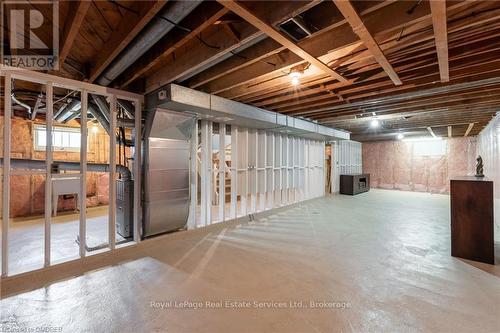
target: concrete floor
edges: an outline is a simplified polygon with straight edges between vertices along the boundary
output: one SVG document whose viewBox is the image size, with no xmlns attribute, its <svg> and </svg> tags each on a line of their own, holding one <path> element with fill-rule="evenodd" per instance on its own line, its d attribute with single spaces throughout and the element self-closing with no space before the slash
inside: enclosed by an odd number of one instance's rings
<svg viewBox="0 0 500 333">
<path fill-rule="evenodd" d="M 38 217 L 20 218 L 10 222 L 9 233 L 9 274 L 13 275 L 36 269 L 42 268 L 44 260 L 44 225 L 45 221 L 43 215 Z M 79 212 L 66 212 L 64 213 L 59 213 L 57 217 L 52 217 L 51 238 L 51 260 L 52 264 L 75 259 L 79 257 L 79 246 L 76 240 L 79 230 Z M 108 246 L 108 206 L 101 206 L 87 209 L 87 246 L 90 248 L 101 245 Z M 118 243 L 124 239 L 117 233 L 115 237 Z M 87 251 L 87 255 L 92 255 L 100 251 Z"/>
<path fill-rule="evenodd" d="M 449 196 L 395 191 L 373 190 L 361 195 L 328 197 L 307 202 L 240 226 L 218 224 L 217 228 L 175 233 L 157 241 L 134 259 L 53 284 L 44 288 L 1 300 L 1 325 L 5 328 L 49 327 L 68 332 L 352 332 L 500 332 L 500 267 L 470 262 L 450 257 Z M 220 302 L 210 308 L 206 301 Z M 311 302 L 324 308 L 310 308 Z"/>
</svg>

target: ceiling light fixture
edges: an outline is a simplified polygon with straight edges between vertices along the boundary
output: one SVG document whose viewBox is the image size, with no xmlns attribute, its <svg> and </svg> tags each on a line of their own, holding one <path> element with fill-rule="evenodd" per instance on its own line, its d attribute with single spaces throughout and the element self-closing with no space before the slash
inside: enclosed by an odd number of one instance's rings
<svg viewBox="0 0 500 333">
<path fill-rule="evenodd" d="M 293 71 L 289 73 L 289 76 L 291 80 L 291 84 L 295 86 L 296 86 L 300 84 L 300 78 L 302 74 L 301 72 L 297 71 Z"/>
<path fill-rule="evenodd" d="M 397 139 L 400 140 L 404 139 L 405 135 L 402 133 L 398 133 L 397 135 Z"/>
<path fill-rule="evenodd" d="M 377 119 L 375 118 L 371 120 L 370 125 L 371 128 L 376 128 L 380 127 L 380 121 Z"/>
</svg>

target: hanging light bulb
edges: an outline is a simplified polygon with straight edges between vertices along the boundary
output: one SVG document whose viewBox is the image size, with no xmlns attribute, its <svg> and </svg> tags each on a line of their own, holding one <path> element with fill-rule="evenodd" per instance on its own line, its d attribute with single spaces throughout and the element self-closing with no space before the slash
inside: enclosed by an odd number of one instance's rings
<svg viewBox="0 0 500 333">
<path fill-rule="evenodd" d="M 370 125 L 371 128 L 376 128 L 380 127 L 380 121 L 377 119 L 375 118 L 371 120 Z"/>
<path fill-rule="evenodd" d="M 99 130 L 99 128 L 97 124 L 98 123 L 93 122 L 92 124 L 92 128 L 91 129 L 94 134 L 97 134 Z"/>
<path fill-rule="evenodd" d="M 299 85 L 300 84 L 300 80 L 301 72 L 297 71 L 294 71 L 289 74 L 291 80 L 291 84 L 295 86 Z"/>
<path fill-rule="evenodd" d="M 405 137 L 403 133 L 398 133 L 397 135 L 397 139 L 400 140 L 401 140 Z"/>
</svg>

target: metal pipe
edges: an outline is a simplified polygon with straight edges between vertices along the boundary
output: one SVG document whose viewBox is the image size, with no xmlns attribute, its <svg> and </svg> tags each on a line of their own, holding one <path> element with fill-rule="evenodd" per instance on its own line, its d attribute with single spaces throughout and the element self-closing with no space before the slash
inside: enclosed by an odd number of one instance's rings
<svg viewBox="0 0 500 333">
<path fill-rule="evenodd" d="M 109 105 L 105 98 L 103 96 L 92 94 L 92 97 L 99 110 L 102 114 L 105 119 L 106 119 L 107 123 L 109 123 L 110 115 Z"/>
<path fill-rule="evenodd" d="M 11 96 L 12 100 L 17 104 L 27 109 L 28 112 L 31 116 L 32 111 L 31 107 L 28 105 L 20 101 L 15 97 L 14 93 L 12 93 Z"/>
<path fill-rule="evenodd" d="M 134 115 L 135 109 L 134 105 L 129 101 L 123 100 L 118 99 L 117 101 L 118 105 L 123 108 L 124 112 L 129 119 L 134 119 Z"/>
<path fill-rule="evenodd" d="M 72 120 L 76 119 L 77 117 L 81 115 L 81 109 L 80 109 L 76 111 L 73 111 L 68 117 L 63 120 L 62 119 L 62 123 L 67 123 Z"/>
<path fill-rule="evenodd" d="M 182 1 L 168 2 L 158 15 L 152 21 L 125 49 L 106 69 L 97 80 L 97 84 L 107 86 L 114 80 L 147 51 L 179 23 L 183 19 L 202 2 L 199 0 L 194 1 Z"/>
<path fill-rule="evenodd" d="M 62 122 L 67 115 L 68 113 L 77 108 L 80 108 L 81 104 L 81 101 L 74 98 L 71 102 L 64 107 L 60 108 L 54 116 L 54 120 L 58 122 Z"/>
<path fill-rule="evenodd" d="M 18 169 L 41 170 L 45 170 L 46 167 L 45 160 L 16 159 L 11 159 L 11 168 Z M 54 161 L 52 164 L 57 166 L 60 170 L 71 171 L 80 171 L 80 163 L 78 162 Z M 87 163 L 87 170 L 93 172 L 110 172 L 110 164 Z M 121 179 L 126 180 L 131 180 L 131 171 L 126 167 L 117 163 L 116 167 L 116 171 L 121 175 Z M 0 166 L 3 166 L 3 158 L 0 158 Z"/>
<path fill-rule="evenodd" d="M 88 111 L 101 125 L 107 133 L 109 136 L 110 134 L 110 129 L 109 122 L 105 118 L 100 111 L 98 111 L 97 107 L 94 106 L 89 103 L 88 107 Z"/>
</svg>

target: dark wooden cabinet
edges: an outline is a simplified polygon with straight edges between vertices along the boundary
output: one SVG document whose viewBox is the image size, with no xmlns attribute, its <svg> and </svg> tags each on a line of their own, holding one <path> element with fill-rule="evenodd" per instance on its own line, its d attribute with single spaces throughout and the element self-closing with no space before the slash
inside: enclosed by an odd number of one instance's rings
<svg viewBox="0 0 500 333">
<path fill-rule="evenodd" d="M 370 187 L 370 174 L 350 174 L 348 175 L 340 175 L 340 193 L 343 194 L 353 195 L 369 191 Z"/>
<path fill-rule="evenodd" d="M 494 219 L 493 182 L 484 178 L 478 178 L 471 176 L 456 178 L 450 180 L 451 214 L 451 256 L 492 264 L 494 264 Z"/>
</svg>

